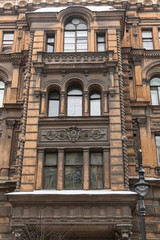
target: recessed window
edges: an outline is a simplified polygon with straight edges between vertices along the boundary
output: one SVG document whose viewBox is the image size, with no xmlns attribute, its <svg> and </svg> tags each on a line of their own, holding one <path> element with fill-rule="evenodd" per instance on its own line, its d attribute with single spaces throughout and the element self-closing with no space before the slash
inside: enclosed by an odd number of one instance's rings
<svg viewBox="0 0 160 240">
<path fill-rule="evenodd" d="M 3 105 L 4 92 L 5 86 L 4 82 L 0 81 L 0 107 L 4 106 Z"/>
<path fill-rule="evenodd" d="M 150 82 L 151 100 L 152 104 L 153 105 L 160 105 L 160 78 L 156 77 L 154 78 L 152 78 Z"/>
<path fill-rule="evenodd" d="M 157 156 L 158 164 L 160 167 L 160 136 L 156 136 L 156 144 Z"/>
<path fill-rule="evenodd" d="M 46 153 L 45 157 L 44 166 L 44 189 L 56 189 L 57 181 L 57 153 Z"/>
<path fill-rule="evenodd" d="M 12 50 L 13 41 L 14 37 L 14 32 L 5 32 L 4 31 L 3 36 L 2 51 L 7 52 L 11 52 Z"/>
<path fill-rule="evenodd" d="M 90 98 L 90 116 L 100 116 L 101 114 L 101 95 L 99 91 L 95 91 L 91 93 Z"/>
<path fill-rule="evenodd" d="M 142 36 L 143 48 L 145 48 L 147 50 L 153 50 L 153 41 L 152 30 L 142 30 Z"/>
<path fill-rule="evenodd" d="M 77 18 L 73 18 L 65 25 L 64 38 L 64 52 L 86 52 L 88 48 L 88 33 L 87 26 L 86 22 L 81 19 Z"/>
<path fill-rule="evenodd" d="M 70 116 L 82 116 L 82 90 L 80 86 L 78 85 L 72 85 L 70 86 L 69 87 L 67 93 L 67 115 Z"/>
<path fill-rule="evenodd" d="M 53 91 L 49 93 L 48 100 L 48 116 L 51 117 L 55 117 L 59 116 L 60 99 L 60 95 L 58 91 Z"/>
<path fill-rule="evenodd" d="M 91 181 L 91 189 L 102 189 L 103 187 L 103 163 L 102 152 L 91 152 Z"/>
<path fill-rule="evenodd" d="M 98 52 L 103 51 L 105 51 L 105 33 L 97 33 L 97 50 Z"/>
<path fill-rule="evenodd" d="M 82 189 L 82 172 L 83 160 L 83 156 L 82 152 L 77 152 L 71 153 L 67 152 L 65 158 L 65 189 Z"/>
<path fill-rule="evenodd" d="M 55 34 L 53 33 L 47 33 L 46 36 L 46 51 L 52 53 L 54 52 L 55 38 Z"/>
</svg>

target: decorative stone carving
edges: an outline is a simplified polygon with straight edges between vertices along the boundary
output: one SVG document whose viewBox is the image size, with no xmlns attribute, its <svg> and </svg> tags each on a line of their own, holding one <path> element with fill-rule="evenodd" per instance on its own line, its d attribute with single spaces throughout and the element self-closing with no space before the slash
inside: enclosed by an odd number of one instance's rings
<svg viewBox="0 0 160 240">
<path fill-rule="evenodd" d="M 7 128 L 13 128 L 15 124 L 15 120 L 7 120 L 5 121 L 6 123 Z"/>
<path fill-rule="evenodd" d="M 117 224 L 116 229 L 115 236 L 117 240 L 130 240 L 130 237 L 132 233 L 131 234 L 131 229 L 132 225 L 130 224 Z"/>
<path fill-rule="evenodd" d="M 140 118 L 138 119 L 137 120 L 137 121 L 140 127 L 146 127 L 147 123 L 147 118 Z"/>
<path fill-rule="evenodd" d="M 160 122 L 158 121 L 153 121 L 152 123 L 152 127 L 160 127 Z"/>
<path fill-rule="evenodd" d="M 67 129 L 51 130 L 46 130 L 42 129 L 41 132 L 40 136 L 41 140 L 46 139 L 52 141 L 70 141 L 74 143 L 74 142 L 81 141 L 86 141 L 90 140 L 95 141 L 102 139 L 100 140 L 106 140 L 107 138 L 107 131 L 105 128 L 101 129 L 83 129 L 79 128 L 76 126 L 71 126 L 71 127 Z"/>
</svg>

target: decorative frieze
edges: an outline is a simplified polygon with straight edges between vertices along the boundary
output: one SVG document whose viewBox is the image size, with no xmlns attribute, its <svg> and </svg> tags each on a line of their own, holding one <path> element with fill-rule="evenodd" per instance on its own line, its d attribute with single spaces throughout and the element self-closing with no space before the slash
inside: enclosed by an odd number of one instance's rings
<svg viewBox="0 0 160 240">
<path fill-rule="evenodd" d="M 107 130 L 106 128 L 92 129 L 84 128 L 86 129 L 79 128 L 76 126 L 72 126 L 68 128 L 67 128 L 52 130 L 54 129 L 41 129 L 40 136 L 40 140 L 43 141 L 70 141 L 74 143 L 74 142 L 81 141 L 92 141 L 103 140 L 107 140 Z"/>
</svg>

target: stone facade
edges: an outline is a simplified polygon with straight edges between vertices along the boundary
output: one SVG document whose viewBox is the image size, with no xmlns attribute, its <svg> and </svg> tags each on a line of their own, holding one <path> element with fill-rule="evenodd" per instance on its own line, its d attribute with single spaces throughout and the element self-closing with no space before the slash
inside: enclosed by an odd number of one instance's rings
<svg viewBox="0 0 160 240">
<path fill-rule="evenodd" d="M 140 147 L 143 153 L 143 167 L 145 171 L 145 176 L 151 187 L 149 193 L 145 199 L 147 240 L 160 240 L 160 160 L 158 156 L 160 129 L 160 85 L 152 85 L 151 81 L 160 79 L 160 18 L 159 14 L 160 8 L 159 2 L 146 0 L 142 1 L 111 1 L 97 0 L 93 1 L 81 0 L 73 1 L 61 0 L 43 0 L 9 1 L 5 0 L 0 2 L 0 239 L 30 239 L 40 239 L 40 233 L 51 235 L 46 239 L 103 240 L 124 239 L 141 240 L 140 220 L 138 209 L 139 202 L 138 197 L 134 190 L 134 185 L 138 180 L 138 161 L 137 152 Z M 68 154 L 75 154 L 82 157 L 82 163 L 73 162 L 72 157 L 68 165 L 67 160 Z M 57 163 L 47 163 L 47 154 L 54 155 Z M 101 156 L 101 163 L 92 163 L 92 155 Z M 73 19 L 78 30 L 65 28 Z M 92 96 L 97 104 L 92 113 Z M 77 51 L 78 47 L 88 47 L 85 51 Z M 48 168 L 55 177 L 53 182 L 53 175 L 47 175 Z M 74 33 L 74 39 L 65 37 Z M 65 51 L 66 46 L 72 47 L 70 51 Z M 50 103 L 58 112 L 54 113 Z M 105 48 L 99 52 L 99 46 Z M 74 43 L 76 48 L 71 51 Z M 69 95 L 72 90 L 78 91 L 73 93 Z M 34 231 L 37 235 L 33 237 Z M 84 24 L 79 25 L 79 21 Z"/>
</svg>

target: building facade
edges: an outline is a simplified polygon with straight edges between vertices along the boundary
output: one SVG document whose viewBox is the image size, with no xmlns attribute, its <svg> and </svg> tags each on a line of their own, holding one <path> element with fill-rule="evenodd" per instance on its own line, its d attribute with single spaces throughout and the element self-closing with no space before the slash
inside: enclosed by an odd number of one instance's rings
<svg viewBox="0 0 160 240">
<path fill-rule="evenodd" d="M 147 240 L 160 240 L 160 13 L 160 8 L 158 0 L 154 1 L 148 0 L 113 1 L 97 0 L 92 1 L 82 0 L 24 0 L 1 0 L 0 5 L 0 180 L 0 239 L 55 239 L 84 240 L 125 239 L 142 240 L 138 207 L 139 205 L 138 197 L 134 190 L 134 183 L 138 182 L 138 161 L 137 152 L 140 147 L 143 153 L 143 165 L 146 179 L 150 184 L 150 191 L 145 199 Z"/>
</svg>

